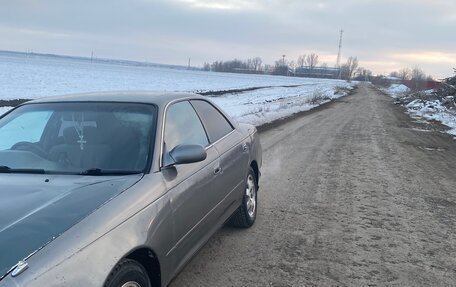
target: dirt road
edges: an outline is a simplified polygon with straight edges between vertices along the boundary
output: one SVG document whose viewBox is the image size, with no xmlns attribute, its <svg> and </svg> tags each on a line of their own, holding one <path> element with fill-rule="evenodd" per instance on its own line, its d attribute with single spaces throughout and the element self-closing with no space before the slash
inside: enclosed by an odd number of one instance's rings
<svg viewBox="0 0 456 287">
<path fill-rule="evenodd" d="M 456 141 L 442 132 L 442 125 L 426 124 L 412 119 L 388 97 L 377 92 L 368 86 L 360 86 L 356 94 L 341 99 L 323 108 L 263 132 L 261 136 L 264 149 L 264 163 L 259 196 L 260 207 L 256 225 L 248 230 L 238 230 L 226 227 L 216 234 L 173 282 L 170 286 L 395 286 L 456 286 Z"/>
</svg>

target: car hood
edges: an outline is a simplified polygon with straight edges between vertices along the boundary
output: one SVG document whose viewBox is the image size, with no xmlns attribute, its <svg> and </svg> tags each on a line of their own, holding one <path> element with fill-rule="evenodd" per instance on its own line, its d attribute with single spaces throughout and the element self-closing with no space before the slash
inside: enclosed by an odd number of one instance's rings
<svg viewBox="0 0 456 287">
<path fill-rule="evenodd" d="M 105 176 L 51 175 L 0 174 L 0 280 L 17 263 L 41 248 L 77 223 L 111 199 L 135 184 L 142 176 L 141 174 L 124 176 Z"/>
</svg>

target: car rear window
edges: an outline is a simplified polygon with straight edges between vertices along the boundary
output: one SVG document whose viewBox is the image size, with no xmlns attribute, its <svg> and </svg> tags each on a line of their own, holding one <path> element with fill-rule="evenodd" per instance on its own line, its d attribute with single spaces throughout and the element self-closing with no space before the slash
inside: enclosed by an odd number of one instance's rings
<svg viewBox="0 0 456 287">
<path fill-rule="evenodd" d="M 220 112 L 211 104 L 203 100 L 192 100 L 191 103 L 197 112 L 202 121 L 210 139 L 211 143 L 215 142 L 229 133 L 233 130 L 232 126 L 221 112 Z"/>
</svg>

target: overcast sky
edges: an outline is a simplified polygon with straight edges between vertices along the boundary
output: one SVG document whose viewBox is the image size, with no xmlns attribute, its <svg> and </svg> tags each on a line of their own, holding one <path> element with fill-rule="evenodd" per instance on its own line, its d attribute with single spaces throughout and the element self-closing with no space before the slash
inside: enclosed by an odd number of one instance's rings
<svg viewBox="0 0 456 287">
<path fill-rule="evenodd" d="M 106 0 L 79 1 L 49 0 L 0 0 L 0 50 L 11 50 L 86 56 L 90 57 L 92 50 L 97 57 L 126 59 L 183 65 L 191 58 L 193 66 L 217 60 L 243 59 L 259 56 L 266 63 L 272 63 L 284 54 L 290 60 L 295 60 L 300 54 L 317 53 L 322 61 L 333 67 L 336 62 L 340 29 L 344 29 L 342 53 L 343 60 L 350 56 L 357 56 L 361 66 L 370 69 L 375 73 L 387 73 L 405 67 L 419 66 L 427 73 L 439 78 L 451 76 L 456 65 L 456 0 L 227 0 L 223 1 L 197 0 L 130 0 L 126 1 Z"/>
</svg>

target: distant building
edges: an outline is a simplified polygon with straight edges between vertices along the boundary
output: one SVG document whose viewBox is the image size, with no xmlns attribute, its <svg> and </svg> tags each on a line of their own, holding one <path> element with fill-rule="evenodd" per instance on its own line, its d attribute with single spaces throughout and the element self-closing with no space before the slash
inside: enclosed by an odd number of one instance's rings
<svg viewBox="0 0 456 287">
<path fill-rule="evenodd" d="M 264 72 L 259 70 L 255 70 L 240 68 L 234 68 L 232 72 L 235 73 L 252 74 L 264 74 Z"/>
<path fill-rule="evenodd" d="M 384 79 L 388 81 L 392 84 L 400 84 L 402 83 L 402 79 L 398 77 L 390 76 L 385 76 Z"/>
<path fill-rule="evenodd" d="M 400 82 L 412 90 L 426 90 L 435 89 L 439 87 L 441 83 L 441 82 L 433 80 L 422 80 L 420 81 L 412 79 L 413 80 L 403 80 Z"/>
<path fill-rule="evenodd" d="M 299 67 L 295 69 L 294 74 L 296 76 L 302 77 L 317 78 L 325 78 L 336 79 L 338 78 L 340 73 L 340 69 L 338 68 L 324 67 L 315 67 L 311 68 L 306 66 L 304 67 Z"/>
</svg>

